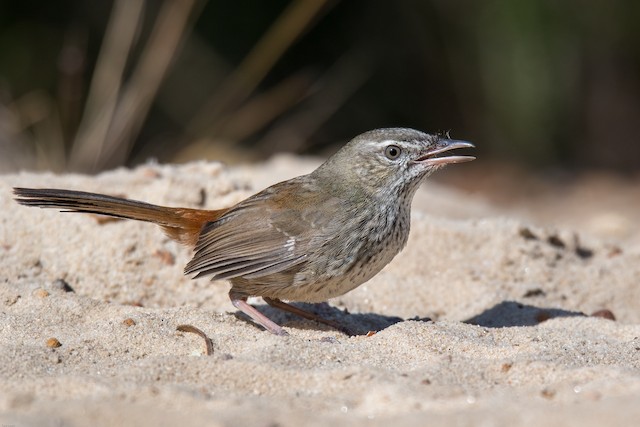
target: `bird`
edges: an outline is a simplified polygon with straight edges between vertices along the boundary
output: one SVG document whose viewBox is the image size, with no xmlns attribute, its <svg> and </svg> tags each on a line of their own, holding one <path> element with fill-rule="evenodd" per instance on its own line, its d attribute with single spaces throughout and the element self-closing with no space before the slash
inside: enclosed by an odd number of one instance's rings
<svg viewBox="0 0 640 427">
<path fill-rule="evenodd" d="M 431 134 L 408 128 L 383 128 L 364 132 L 351 140 L 312 172 L 273 185 L 230 207 L 214 210 L 159 206 L 143 202 L 101 194 L 62 189 L 14 187 L 15 200 L 21 205 L 95 214 L 148 222 L 159 225 L 169 237 L 193 249 L 193 256 L 184 269 L 184 274 L 230 281 L 229 297 L 233 306 L 266 330 L 277 335 L 289 335 L 286 330 L 246 301 L 250 297 L 260 297 L 271 306 L 349 333 L 348 329 L 332 321 L 293 305 L 288 302 L 321 302 L 345 294 L 371 279 L 405 247 L 409 236 L 411 204 L 416 191 L 425 178 L 445 165 L 471 161 L 476 157 L 464 155 L 445 155 L 453 150 L 475 147 L 471 142 L 450 139 L 446 134 Z"/>
</svg>

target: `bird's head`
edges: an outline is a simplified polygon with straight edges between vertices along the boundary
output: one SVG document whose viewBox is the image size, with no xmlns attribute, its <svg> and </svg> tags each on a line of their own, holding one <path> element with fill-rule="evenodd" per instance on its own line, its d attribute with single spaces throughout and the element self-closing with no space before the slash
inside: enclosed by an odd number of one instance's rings
<svg viewBox="0 0 640 427">
<path fill-rule="evenodd" d="M 382 192 L 396 192 L 405 194 L 407 190 L 412 194 L 423 179 L 446 164 L 467 162 L 476 159 L 472 156 L 446 155 L 450 150 L 474 147 L 470 142 L 451 140 L 448 136 L 430 134 L 407 128 L 384 128 L 366 132 L 354 138 L 323 164 L 319 170 L 334 175 L 336 179 L 344 179 L 348 184 L 358 185 L 375 193 Z"/>
</svg>

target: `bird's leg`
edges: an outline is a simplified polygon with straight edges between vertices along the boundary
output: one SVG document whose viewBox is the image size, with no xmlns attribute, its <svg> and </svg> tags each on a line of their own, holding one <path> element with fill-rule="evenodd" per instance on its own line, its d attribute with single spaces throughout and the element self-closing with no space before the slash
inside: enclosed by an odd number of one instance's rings
<svg viewBox="0 0 640 427">
<path fill-rule="evenodd" d="M 336 322 L 325 319 L 315 314 L 279 300 L 266 297 L 262 297 L 264 301 L 271 306 L 296 315 L 306 319 L 321 323 L 331 327 L 350 336 L 356 335 L 352 331 Z"/>
<path fill-rule="evenodd" d="M 254 307 L 247 303 L 246 297 L 240 297 L 231 293 L 230 294 L 230 298 L 233 305 L 239 310 L 248 316 L 263 327 L 268 331 L 276 335 L 285 336 L 289 334 L 280 326 L 268 318 Z"/>
</svg>

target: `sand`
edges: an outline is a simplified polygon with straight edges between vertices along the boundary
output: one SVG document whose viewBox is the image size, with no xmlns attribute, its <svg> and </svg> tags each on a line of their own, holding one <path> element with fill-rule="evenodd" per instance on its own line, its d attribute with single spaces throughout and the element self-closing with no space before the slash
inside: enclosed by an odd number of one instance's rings
<svg viewBox="0 0 640 427">
<path fill-rule="evenodd" d="M 318 324 L 275 311 L 258 299 L 251 301 L 290 332 L 290 337 L 274 337 L 237 314 L 227 298 L 228 283 L 192 280 L 181 273 L 191 251 L 167 239 L 154 225 L 123 221 L 101 222 L 98 217 L 23 207 L 12 201 L 11 186 L 57 187 L 109 193 L 161 204 L 213 208 L 229 205 L 274 182 L 311 170 L 318 160 L 284 157 L 254 167 L 230 167 L 204 162 L 175 166 L 148 164 L 132 170 L 121 169 L 94 176 L 25 173 L 0 176 L 0 420 L 3 425 L 103 426 L 118 425 L 297 426 L 301 425 L 460 426 L 568 426 L 637 425 L 640 415 L 640 248 L 636 218 L 626 221 L 627 232 L 606 234 L 601 220 L 588 230 L 588 212 L 579 213 L 572 230 L 571 218 L 536 220 L 536 213 L 503 209 L 481 197 L 428 181 L 418 192 L 414 205 L 411 237 L 407 248 L 374 279 L 347 295 L 310 308 L 363 334 L 352 338 Z M 213 355 L 206 355 L 202 337 L 175 329 L 184 323 L 200 328 L 213 342 Z"/>
</svg>

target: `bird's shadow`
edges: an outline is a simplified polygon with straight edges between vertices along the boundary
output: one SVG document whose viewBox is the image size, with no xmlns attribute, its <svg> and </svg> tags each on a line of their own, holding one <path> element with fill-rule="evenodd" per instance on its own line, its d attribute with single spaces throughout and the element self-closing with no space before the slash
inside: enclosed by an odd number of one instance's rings
<svg viewBox="0 0 640 427">
<path fill-rule="evenodd" d="M 519 327 L 534 326 L 552 318 L 561 317 L 578 317 L 585 316 L 585 313 L 554 308 L 546 308 L 529 305 L 514 301 L 503 301 L 470 318 L 463 321 L 463 323 L 491 328 Z M 388 316 L 375 313 L 351 313 L 332 306 L 327 303 L 312 304 L 308 303 L 293 303 L 292 305 L 338 323 L 351 331 L 353 335 L 362 335 L 383 330 L 394 324 L 408 320 L 417 321 L 432 321 L 428 317 L 404 319 L 396 316 Z M 332 330 L 329 326 L 301 318 L 265 304 L 258 305 L 258 309 L 272 320 L 281 325 L 285 324 L 298 329 Z M 247 317 L 238 312 L 236 316 L 253 324 Z"/>
<path fill-rule="evenodd" d="M 290 303 L 290 304 L 303 310 L 314 314 L 324 319 L 330 320 L 337 323 L 341 326 L 350 331 L 350 335 L 365 335 L 373 331 L 375 332 L 383 330 L 394 324 L 404 321 L 405 319 L 395 316 L 387 316 L 375 313 L 352 313 L 332 306 L 325 302 L 323 303 Z M 298 329 L 333 330 L 331 327 L 315 321 L 304 319 L 296 315 L 265 304 L 257 304 L 256 308 L 271 320 L 280 325 L 284 325 Z M 235 312 L 237 317 L 253 324 L 249 318 L 240 312 Z M 261 328 L 256 323 L 256 327 Z M 429 319 L 419 319 L 422 320 L 431 320 Z"/>
<path fill-rule="evenodd" d="M 554 308 L 543 308 L 525 304 L 515 301 L 504 301 L 464 321 L 464 323 L 486 327 L 495 328 L 534 326 L 552 318 L 563 317 L 579 317 L 586 316 L 585 313 Z"/>
</svg>

